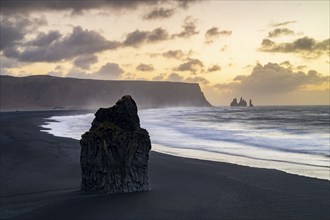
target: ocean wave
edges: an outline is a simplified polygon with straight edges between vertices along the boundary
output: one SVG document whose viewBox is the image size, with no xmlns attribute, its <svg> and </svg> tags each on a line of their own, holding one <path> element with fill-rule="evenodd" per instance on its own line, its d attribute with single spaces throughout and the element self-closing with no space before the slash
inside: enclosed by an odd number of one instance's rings
<svg viewBox="0 0 330 220">
<path fill-rule="evenodd" d="M 204 152 L 203 155 L 212 153 L 212 158 L 219 158 L 219 162 L 230 155 L 231 161 L 225 161 L 245 165 L 278 169 L 288 172 L 326 179 L 330 179 L 329 174 L 330 155 L 329 148 L 329 124 L 324 123 L 329 119 L 329 113 L 325 107 L 300 107 L 296 108 L 286 107 L 233 108 L 208 107 L 196 108 L 184 108 L 171 108 L 149 109 L 139 111 L 141 126 L 148 130 L 153 144 L 163 146 L 162 152 L 165 152 L 164 147 L 173 154 L 180 152 L 180 156 L 187 156 L 188 152 Z M 93 118 L 93 114 L 51 117 L 43 127 L 45 131 L 56 136 L 73 138 L 79 140 L 84 132 L 88 131 Z M 198 157 L 198 153 L 194 157 L 207 160 L 207 157 Z M 186 151 L 186 155 L 182 152 Z"/>
</svg>

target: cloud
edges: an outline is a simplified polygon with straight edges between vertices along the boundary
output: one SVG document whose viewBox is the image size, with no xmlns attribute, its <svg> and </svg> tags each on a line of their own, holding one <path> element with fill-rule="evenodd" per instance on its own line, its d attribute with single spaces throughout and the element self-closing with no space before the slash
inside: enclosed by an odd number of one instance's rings
<svg viewBox="0 0 330 220">
<path fill-rule="evenodd" d="M 8 58 L 4 56 L 0 55 L 1 65 L 0 64 L 1 68 L 16 68 L 21 66 L 21 63 L 17 62 L 17 60 Z"/>
<path fill-rule="evenodd" d="M 143 16 L 143 19 L 148 20 L 163 19 L 168 18 L 174 15 L 176 10 L 173 8 L 165 8 L 162 7 L 158 8 L 154 8 L 154 9 Z"/>
<path fill-rule="evenodd" d="M 190 5 L 198 2 L 202 2 L 202 0 L 177 0 L 178 6 L 182 8 L 187 9 Z M 167 1 L 169 0 L 164 0 Z"/>
<path fill-rule="evenodd" d="M 127 1 L 119 0 L 103 0 L 99 1 L 89 0 L 71 1 L 65 0 L 45 0 L 41 1 L 37 0 L 21 1 L 15 1 L 5 0 L 1 2 L 1 11 L 6 14 L 15 13 L 26 13 L 42 11 L 69 11 L 73 14 L 80 14 L 85 11 L 93 9 L 98 9 L 119 11 L 130 10 L 134 10 L 140 7 L 146 6 L 147 7 L 151 7 L 169 3 L 169 0 L 131 0 Z M 187 8 L 192 4 L 200 1 L 198 0 L 176 0 L 170 2 L 174 6 L 174 7 Z"/>
<path fill-rule="evenodd" d="M 161 28 L 157 28 L 151 31 L 143 31 L 137 30 L 126 35 L 126 38 L 122 44 L 122 46 L 127 47 L 129 46 L 134 47 L 138 47 L 143 44 L 146 43 L 153 43 L 161 41 L 164 41 L 169 39 L 169 35 L 167 31 L 165 29 Z"/>
<path fill-rule="evenodd" d="M 257 64 L 252 71 L 250 75 L 242 76 L 238 76 L 234 78 L 234 82 L 230 83 L 220 84 L 214 85 L 219 91 L 223 92 L 239 94 L 246 94 L 252 96 L 270 96 L 283 94 L 305 89 L 308 85 L 319 85 L 327 82 L 330 78 L 329 76 L 323 76 L 319 73 L 313 70 L 311 70 L 306 73 L 301 71 L 295 72 L 288 68 L 282 67 L 281 65 L 274 63 L 269 63 L 265 65 Z"/>
<path fill-rule="evenodd" d="M 89 69 L 92 64 L 94 64 L 98 62 L 98 59 L 96 55 L 92 54 L 85 54 L 87 55 L 82 55 L 77 58 L 74 60 L 74 64 L 75 66 L 80 68 L 83 69 Z"/>
<path fill-rule="evenodd" d="M 6 49 L 10 51 L 14 50 L 14 46 L 24 40 L 26 34 L 33 32 L 39 27 L 43 25 L 46 25 L 47 23 L 46 19 L 43 17 L 38 18 L 28 17 L 21 15 L 13 15 L 9 16 L 1 16 L 0 28 L 1 32 L 0 50 L 4 50 Z M 2 3 L 1 1 L 1 5 L 2 7 Z"/>
<path fill-rule="evenodd" d="M 152 78 L 153 81 L 168 81 L 183 82 L 184 80 L 184 76 L 183 78 L 180 74 L 174 73 L 172 73 L 168 75 L 164 73 L 162 73 Z"/>
<path fill-rule="evenodd" d="M 169 51 L 162 53 L 163 57 L 169 58 L 180 59 L 184 57 L 186 55 L 181 51 L 183 50 L 169 50 Z"/>
<path fill-rule="evenodd" d="M 68 77 L 76 78 L 89 79 L 95 79 L 97 78 L 93 77 L 92 73 L 88 73 L 83 70 L 82 69 L 73 67 L 73 68 L 70 69 L 67 74 L 64 74 L 62 73 L 63 76 Z M 51 75 L 55 73 L 55 75 L 60 75 L 61 73 L 61 71 L 53 71 L 48 73 L 50 75 Z"/>
<path fill-rule="evenodd" d="M 181 38 L 188 38 L 194 35 L 200 34 L 198 33 L 200 32 L 196 30 L 196 24 L 197 20 L 192 18 L 192 16 L 187 16 L 184 20 L 184 24 L 182 25 L 183 31 L 177 34 L 172 35 L 172 38 L 178 37 Z"/>
<path fill-rule="evenodd" d="M 187 62 L 181 64 L 173 69 L 175 71 L 189 71 L 195 74 L 198 70 L 201 70 L 204 66 L 204 64 L 198 59 L 193 59 L 189 58 Z"/>
<path fill-rule="evenodd" d="M 66 75 L 66 77 L 81 78 L 95 79 L 108 80 L 112 80 L 120 78 L 124 72 L 124 70 L 120 68 L 119 64 L 108 62 L 99 69 L 98 71 L 94 72 L 90 72 L 90 73 L 83 71 L 79 68 L 72 68 Z"/>
<path fill-rule="evenodd" d="M 221 36 L 230 36 L 232 33 L 232 31 L 228 30 L 224 30 L 220 31 L 219 28 L 215 27 L 208 29 L 205 34 L 205 43 L 209 44 L 214 42 L 215 39 Z"/>
<path fill-rule="evenodd" d="M 221 49 L 220 47 L 220 51 L 223 52 L 229 47 L 226 45 L 224 45 Z"/>
<path fill-rule="evenodd" d="M 268 33 L 268 37 L 271 38 L 280 37 L 278 36 L 287 35 L 293 35 L 294 33 L 295 32 L 287 28 L 277 28 L 272 31 Z"/>
<path fill-rule="evenodd" d="M 189 77 L 185 79 L 185 81 L 195 83 L 205 84 L 209 84 L 209 81 L 203 77 L 195 76 L 197 77 Z"/>
<path fill-rule="evenodd" d="M 185 53 L 181 50 L 169 50 L 167 51 L 162 53 L 162 56 L 169 59 L 176 59 L 178 60 L 183 59 L 190 56 L 191 54 L 192 56 L 193 51 L 191 50 L 186 53 Z"/>
<path fill-rule="evenodd" d="M 171 73 L 167 78 L 168 82 L 169 81 L 181 82 L 184 81 L 184 78 L 180 75 L 176 73 Z"/>
<path fill-rule="evenodd" d="M 29 42 L 27 43 L 30 44 L 32 46 L 40 47 L 42 46 L 46 46 L 52 43 L 56 40 L 60 38 L 61 37 L 61 33 L 60 35 L 59 31 L 50 31 L 50 32 L 46 34 L 44 33 L 40 33 L 36 38 Z"/>
<path fill-rule="evenodd" d="M 6 68 L 2 68 L 1 66 L 0 71 L 0 75 L 14 75 L 12 76 L 16 75 L 14 74 L 9 70 Z"/>
<path fill-rule="evenodd" d="M 22 45 L 23 49 L 22 51 L 12 50 L 5 50 L 4 53 L 7 57 L 14 58 L 24 62 L 54 62 L 71 59 L 77 56 L 96 53 L 106 50 L 119 48 L 120 43 L 115 41 L 109 41 L 97 32 L 90 30 L 83 30 L 80 26 L 74 27 L 72 33 L 58 39 L 49 44 L 41 46 L 35 46 L 41 43 L 40 38 L 31 41 L 24 45 Z M 45 36 L 49 36 L 51 32 L 44 35 Z"/>
<path fill-rule="evenodd" d="M 316 58 L 321 56 L 321 55 L 329 53 L 329 45 L 330 39 L 327 39 L 323 41 L 317 41 L 312 38 L 310 38 L 306 36 L 307 37 L 300 38 L 292 42 L 286 43 L 275 43 L 274 41 L 267 39 L 263 39 L 261 46 L 259 50 L 263 52 L 269 52 L 276 53 L 274 52 L 287 53 L 295 53 L 300 55 L 306 58 Z"/>
<path fill-rule="evenodd" d="M 154 71 L 154 68 L 152 64 L 144 64 L 140 63 L 136 68 L 136 70 L 144 72 L 150 72 Z"/>
<path fill-rule="evenodd" d="M 286 68 L 291 70 L 293 67 L 293 66 L 290 61 L 286 60 L 286 61 L 281 62 L 279 65 Z"/>
<path fill-rule="evenodd" d="M 165 73 L 162 73 L 152 78 L 153 81 L 163 81 L 165 79 L 166 75 Z"/>
<path fill-rule="evenodd" d="M 222 68 L 218 65 L 214 65 L 210 67 L 207 69 L 207 72 L 211 72 L 220 71 L 221 69 Z"/>
<path fill-rule="evenodd" d="M 204 85 L 209 84 L 209 81 L 203 77 L 195 76 L 197 77 L 189 77 L 185 78 L 179 74 L 177 73 L 172 73 L 168 75 L 167 75 L 164 73 L 160 74 L 159 75 L 152 78 L 153 81 L 165 81 L 182 82 L 197 83 L 206 84 Z"/>
<path fill-rule="evenodd" d="M 108 79 L 116 79 L 120 77 L 120 75 L 124 73 L 124 70 L 120 68 L 119 64 L 113 63 L 108 62 L 100 68 L 98 72 L 97 72 L 92 75 L 99 77 L 97 78 Z"/>
<path fill-rule="evenodd" d="M 276 22 L 271 24 L 270 26 L 274 27 L 278 27 L 287 25 L 292 23 L 296 23 L 298 21 L 288 21 L 284 22 Z"/>
<path fill-rule="evenodd" d="M 63 77 L 63 72 L 59 71 L 51 71 L 47 73 L 47 75 L 52 76 L 59 77 Z"/>
</svg>

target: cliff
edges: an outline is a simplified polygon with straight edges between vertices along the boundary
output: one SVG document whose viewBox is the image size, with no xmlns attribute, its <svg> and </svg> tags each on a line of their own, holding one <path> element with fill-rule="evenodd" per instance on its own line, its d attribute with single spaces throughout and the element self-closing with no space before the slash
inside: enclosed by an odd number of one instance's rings
<svg viewBox="0 0 330 220">
<path fill-rule="evenodd" d="M 84 79 L 66 78 L 39 75 L 41 76 L 16 77 L 8 76 L 0 76 L 1 90 L 0 103 L 1 111 L 14 110 L 58 109 L 96 109 L 100 107 L 107 107 L 113 105 L 121 97 L 126 94 L 132 95 L 140 107 L 160 107 L 183 106 L 210 106 L 210 103 L 207 101 L 198 84 L 192 83 L 166 82 L 144 81 L 112 81 Z"/>
</svg>

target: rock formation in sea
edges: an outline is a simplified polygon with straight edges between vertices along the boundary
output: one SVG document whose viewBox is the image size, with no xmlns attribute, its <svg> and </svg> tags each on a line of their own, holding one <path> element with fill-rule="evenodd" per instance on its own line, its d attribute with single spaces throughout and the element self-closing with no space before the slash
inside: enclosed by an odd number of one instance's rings
<svg viewBox="0 0 330 220">
<path fill-rule="evenodd" d="M 250 99 L 249 103 L 249 107 L 254 107 L 254 105 L 252 103 L 252 99 Z"/>
<path fill-rule="evenodd" d="M 242 97 L 241 97 L 239 102 L 237 102 L 237 98 L 234 98 L 230 105 L 232 107 L 246 107 L 247 105 L 246 99 L 245 101 Z"/>
<path fill-rule="evenodd" d="M 95 192 L 114 193 L 129 192 L 150 191 L 148 176 L 148 166 L 149 152 L 151 148 L 150 138 L 147 130 L 140 127 L 140 123 L 137 111 L 137 105 L 131 96 L 126 95 L 119 100 L 113 107 L 107 108 L 100 108 L 96 113 L 91 127 L 89 131 L 82 135 L 81 143 L 81 155 L 80 159 L 82 174 L 81 190 L 84 192 Z"/>
</svg>

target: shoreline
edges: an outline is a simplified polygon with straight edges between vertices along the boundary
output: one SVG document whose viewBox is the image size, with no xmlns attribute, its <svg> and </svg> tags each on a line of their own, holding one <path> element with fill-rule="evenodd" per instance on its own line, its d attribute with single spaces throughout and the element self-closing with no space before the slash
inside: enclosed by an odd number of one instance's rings
<svg viewBox="0 0 330 220">
<path fill-rule="evenodd" d="M 328 162 L 329 158 L 323 158 L 325 155 L 309 154 L 298 152 L 292 152 L 288 153 L 283 151 L 272 151 L 266 147 L 267 148 L 260 148 L 252 146 L 249 146 L 249 151 L 254 153 L 240 153 L 246 150 L 243 148 L 239 148 L 238 151 L 227 151 L 226 149 L 237 147 L 228 142 L 222 142 L 218 149 L 209 150 L 205 149 L 201 150 L 197 148 L 181 147 L 174 147 L 165 144 L 158 144 L 152 143 L 153 147 L 152 151 L 180 157 L 205 160 L 210 161 L 215 161 L 228 163 L 257 168 L 273 169 L 292 174 L 320 179 L 324 179 L 330 181 L 330 175 L 329 171 L 330 167 Z M 89 129 L 89 123 L 82 123 L 82 121 L 90 121 L 93 113 L 89 113 L 88 119 L 85 114 L 74 115 L 74 118 L 70 115 L 62 117 L 54 117 L 48 118 L 46 123 L 42 125 L 41 131 L 46 132 L 58 137 L 63 137 L 72 138 L 75 140 L 80 140 L 81 132 Z M 160 133 L 154 134 L 152 129 L 155 125 L 150 125 L 150 136 L 154 137 L 157 142 L 157 138 L 155 138 Z M 78 130 L 70 127 L 72 123 L 77 123 Z M 141 112 L 142 120 L 148 119 L 142 117 L 143 113 Z M 205 143 L 199 147 L 205 148 Z M 84 128 L 81 130 L 82 124 Z M 189 143 L 189 141 L 185 141 L 185 143 Z"/>
<path fill-rule="evenodd" d="M 290 174 L 277 170 L 261 168 L 253 168 L 234 164 L 173 156 L 150 151 L 149 174 L 152 191 L 144 193 L 113 194 L 89 197 L 79 195 L 73 198 L 71 193 L 59 193 L 61 197 L 68 198 L 51 204 L 44 204 L 25 213 L 14 213 L 11 217 L 15 219 L 43 219 L 50 216 L 55 219 L 71 218 L 80 219 L 95 219 L 111 217 L 118 219 L 271 219 L 287 218 L 296 219 L 330 219 L 330 194 L 329 181 Z M 39 131 L 46 118 L 55 115 L 67 115 L 68 111 L 48 111 L 46 112 L 21 112 L 1 113 L 1 176 L 7 178 L 0 178 L 1 184 L 1 211 L 2 217 L 8 204 L 19 207 L 24 201 L 33 203 L 33 197 L 5 199 L 6 195 L 23 193 L 39 190 L 70 188 L 80 188 L 80 166 L 79 161 L 80 149 L 79 142 L 73 139 L 56 137 L 45 132 Z M 45 199 L 53 199 L 57 196 L 45 195 Z"/>
<path fill-rule="evenodd" d="M 152 146 L 158 149 L 152 149 L 153 151 L 164 154 L 178 157 L 183 158 L 193 159 L 225 163 L 236 165 L 253 168 L 258 168 L 263 169 L 274 170 L 282 172 L 293 175 L 321 180 L 325 180 L 330 182 L 330 178 L 329 173 L 325 173 L 324 178 L 321 178 L 317 175 L 312 175 L 314 174 L 307 175 L 303 172 L 299 173 L 291 172 L 288 170 L 275 168 L 272 166 L 267 165 L 267 161 L 260 161 L 260 165 L 258 166 L 248 162 L 251 159 L 242 156 L 221 154 L 221 158 L 219 157 L 219 153 L 209 152 L 202 151 L 197 149 L 178 149 L 172 150 L 171 147 L 167 147 L 163 145 L 157 144 L 153 144 Z M 282 161 L 275 161 L 281 163 L 288 163 L 284 161 Z M 238 157 L 244 158 L 242 160 L 236 159 Z M 197 158 L 196 154 L 200 155 Z"/>
</svg>

